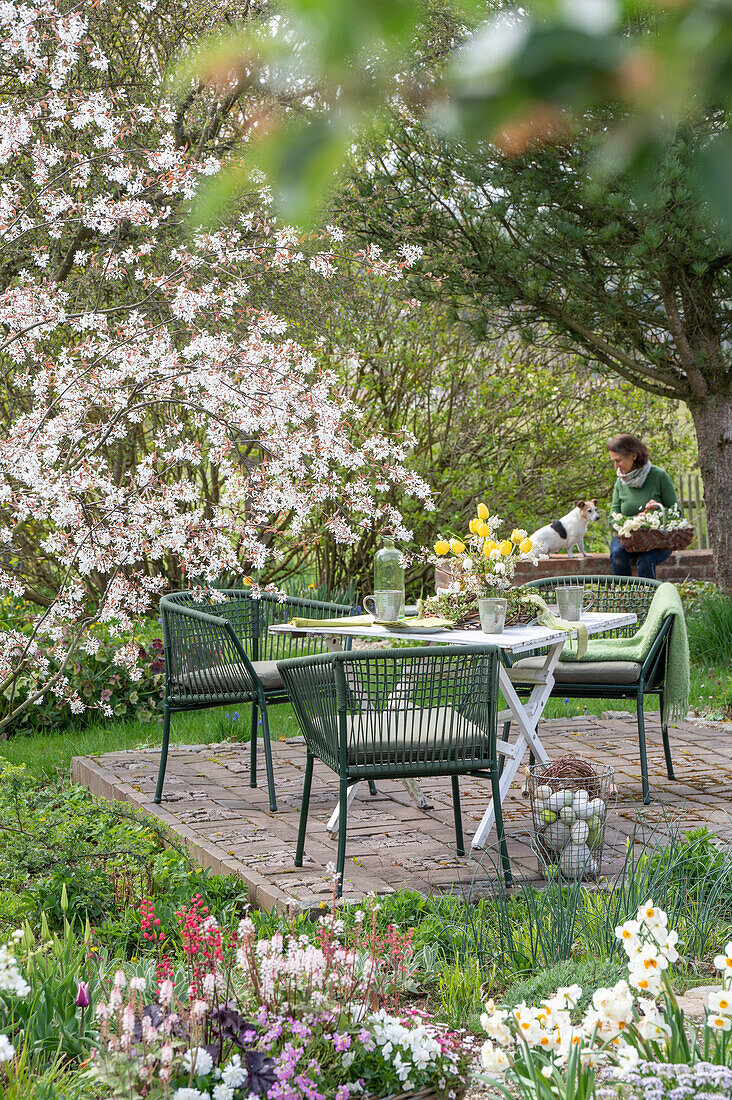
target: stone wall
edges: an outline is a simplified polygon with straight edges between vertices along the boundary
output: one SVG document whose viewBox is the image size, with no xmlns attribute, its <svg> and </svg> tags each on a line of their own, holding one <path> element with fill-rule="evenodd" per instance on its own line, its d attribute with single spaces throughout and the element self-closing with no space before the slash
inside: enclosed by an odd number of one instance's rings
<svg viewBox="0 0 732 1100">
<path fill-rule="evenodd" d="M 516 583 L 558 575 L 587 575 L 611 573 L 610 558 L 608 554 L 589 553 L 586 558 L 580 557 L 569 558 L 565 553 L 557 553 L 538 563 L 537 567 L 529 566 L 520 566 L 516 571 L 515 577 Z M 712 550 L 686 550 L 673 552 L 671 557 L 657 568 L 657 579 L 678 582 L 685 580 L 714 580 L 714 574 Z"/>
</svg>

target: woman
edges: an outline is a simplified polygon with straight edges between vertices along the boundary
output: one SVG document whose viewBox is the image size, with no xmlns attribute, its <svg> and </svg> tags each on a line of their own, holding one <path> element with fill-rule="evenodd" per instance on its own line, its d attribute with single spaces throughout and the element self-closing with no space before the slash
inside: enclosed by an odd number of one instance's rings
<svg viewBox="0 0 732 1100">
<path fill-rule="evenodd" d="M 610 440 L 607 447 L 617 475 L 612 498 L 611 513 L 620 513 L 627 518 L 662 506 L 667 509 L 678 505 L 678 499 L 670 476 L 662 469 L 651 464 L 647 447 L 639 438 L 631 434 L 623 433 Z M 656 566 L 670 556 L 670 551 L 658 549 L 631 555 L 625 549 L 616 535 L 611 541 L 610 552 L 613 575 L 631 576 L 631 562 L 636 559 L 638 576 L 655 579 Z"/>
</svg>

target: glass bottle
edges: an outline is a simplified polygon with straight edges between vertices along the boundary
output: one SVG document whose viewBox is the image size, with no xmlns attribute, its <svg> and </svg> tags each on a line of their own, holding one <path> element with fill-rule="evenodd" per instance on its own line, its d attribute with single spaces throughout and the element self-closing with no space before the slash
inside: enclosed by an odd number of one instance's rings
<svg viewBox="0 0 732 1100">
<path fill-rule="evenodd" d="M 400 590 L 402 595 L 401 602 L 400 617 L 405 614 L 405 576 L 404 569 L 401 563 L 401 552 L 394 547 L 394 536 L 382 536 L 383 546 L 376 552 L 374 562 L 374 592 Z"/>
</svg>

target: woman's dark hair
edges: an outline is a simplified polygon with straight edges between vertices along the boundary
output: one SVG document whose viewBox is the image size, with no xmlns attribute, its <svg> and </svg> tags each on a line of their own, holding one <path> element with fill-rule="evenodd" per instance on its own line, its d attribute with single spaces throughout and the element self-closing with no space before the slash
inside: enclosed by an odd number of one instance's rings
<svg viewBox="0 0 732 1100">
<path fill-rule="evenodd" d="M 634 468 L 639 468 L 645 465 L 649 460 L 649 450 L 639 437 L 628 433 L 622 433 L 611 439 L 607 444 L 607 449 L 623 456 L 628 456 L 635 455 Z"/>
</svg>

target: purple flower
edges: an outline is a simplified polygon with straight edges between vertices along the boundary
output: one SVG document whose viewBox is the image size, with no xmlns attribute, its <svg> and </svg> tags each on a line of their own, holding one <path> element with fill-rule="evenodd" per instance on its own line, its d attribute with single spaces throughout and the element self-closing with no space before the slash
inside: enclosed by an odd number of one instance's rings
<svg viewBox="0 0 732 1100">
<path fill-rule="evenodd" d="M 333 1041 L 335 1049 L 339 1054 L 346 1051 L 350 1048 L 351 1042 L 351 1036 L 347 1033 L 340 1034 L 336 1033 L 333 1037 Z"/>
<path fill-rule="evenodd" d="M 88 1007 L 90 1002 L 89 987 L 88 983 L 83 981 L 78 983 L 77 993 L 75 1002 L 77 1007 L 84 1008 Z"/>
</svg>

